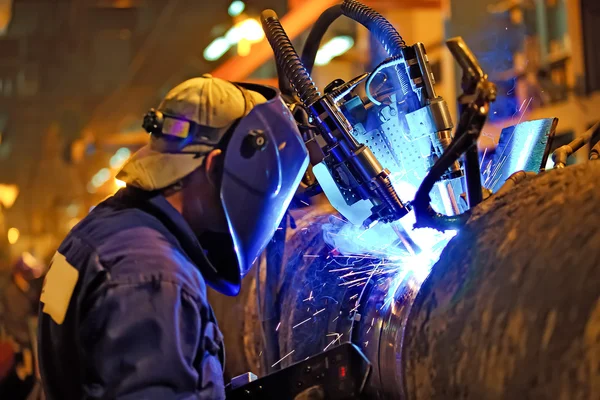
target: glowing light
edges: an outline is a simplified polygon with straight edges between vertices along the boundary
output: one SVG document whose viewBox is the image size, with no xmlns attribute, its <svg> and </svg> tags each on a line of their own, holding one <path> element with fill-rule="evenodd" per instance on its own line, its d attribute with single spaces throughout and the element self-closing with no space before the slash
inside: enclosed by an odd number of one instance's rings
<svg viewBox="0 0 600 400">
<path fill-rule="evenodd" d="M 457 232 L 451 231 L 442 233 L 432 229 L 413 229 L 414 219 L 414 213 L 408 213 L 400 222 L 412 239 L 420 248 L 421 252 L 417 254 L 412 254 L 405 249 L 391 225 L 379 223 L 368 230 L 341 220 L 330 220 L 330 224 L 323 224 L 324 238 L 326 243 L 333 247 L 345 257 L 369 257 L 375 260 L 370 269 L 357 272 L 351 268 L 343 277 L 352 277 L 342 284 L 349 287 L 363 285 L 375 275 L 389 274 L 400 283 L 409 271 L 416 280 L 422 281 L 427 277 L 433 265 L 437 262 L 442 251 L 448 242 Z M 366 272 L 371 273 L 365 277 Z"/>
<path fill-rule="evenodd" d="M 0 184 L 0 205 L 7 209 L 12 207 L 19 193 L 19 189 L 17 185 L 12 185 Z"/>
<path fill-rule="evenodd" d="M 251 44 L 248 40 L 242 39 L 238 44 L 237 48 L 237 52 L 239 56 L 243 56 L 244 57 L 249 55 L 251 50 Z"/>
<path fill-rule="evenodd" d="M 127 148 L 121 148 L 111 157 L 110 162 L 110 167 L 114 169 L 117 169 L 121 167 L 129 158 L 131 154 L 130 150 Z"/>
<path fill-rule="evenodd" d="M 245 56 L 249 52 L 251 45 L 260 41 L 264 38 L 264 32 L 260 23 L 255 19 L 248 18 L 241 21 L 228 30 L 224 36 L 215 39 L 204 51 L 204 58 L 209 61 L 215 61 L 222 57 L 231 47 L 238 46 L 238 52 Z"/>
<path fill-rule="evenodd" d="M 264 32 L 261 25 L 257 20 L 249 18 L 242 21 L 237 24 L 227 31 L 224 38 L 228 41 L 230 45 L 234 45 L 238 43 L 244 39 L 252 43 L 255 43 L 261 40 L 264 36 Z"/>
<path fill-rule="evenodd" d="M 242 38 L 247 40 L 253 43 L 260 41 L 264 36 L 264 32 L 260 23 L 255 19 L 246 19 L 236 26 Z"/>
<path fill-rule="evenodd" d="M 101 186 L 107 182 L 110 178 L 111 177 L 111 173 L 109 169 L 107 168 L 103 168 L 97 173 L 96 174 L 92 179 L 92 185 L 97 188 Z"/>
<path fill-rule="evenodd" d="M 73 203 L 69 205 L 66 210 L 67 215 L 74 218 L 75 217 L 76 217 L 79 211 L 79 205 Z"/>
<path fill-rule="evenodd" d="M 315 61 L 315 64 L 320 66 L 328 64 L 332 59 L 341 55 L 346 52 L 354 46 L 354 41 L 352 37 L 348 36 L 339 36 L 333 38 L 322 46 L 317 53 Z"/>
<path fill-rule="evenodd" d="M 230 41 L 223 37 L 219 37 L 212 41 L 206 49 L 205 49 L 203 54 L 205 59 L 209 61 L 215 61 L 222 57 L 231 47 Z"/>
<path fill-rule="evenodd" d="M 122 188 L 126 187 L 126 183 L 123 181 L 116 178 L 114 180 L 115 184 L 118 188 Z"/>
<path fill-rule="evenodd" d="M 245 7 L 245 3 L 242 1 L 237 0 L 232 2 L 229 6 L 228 10 L 228 14 L 232 17 L 238 16 L 239 15 L 244 11 Z"/>
<path fill-rule="evenodd" d="M 16 228 L 13 227 L 8 230 L 8 242 L 11 244 L 15 244 L 19 239 L 20 235 L 20 231 Z"/>
<path fill-rule="evenodd" d="M 516 164 L 515 169 L 517 171 L 524 169 L 528 160 L 533 144 L 535 136 L 534 134 L 530 133 L 527 137 L 522 149 L 520 150 L 519 157 Z"/>
</svg>

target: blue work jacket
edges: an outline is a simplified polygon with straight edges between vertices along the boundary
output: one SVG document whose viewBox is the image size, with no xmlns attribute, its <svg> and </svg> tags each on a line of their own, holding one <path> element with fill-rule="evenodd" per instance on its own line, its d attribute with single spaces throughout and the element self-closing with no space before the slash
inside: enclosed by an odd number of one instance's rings
<svg viewBox="0 0 600 400">
<path fill-rule="evenodd" d="M 223 378 L 224 353 L 222 336 L 207 300 L 206 286 L 202 271 L 203 250 L 188 224 L 163 196 L 127 188 L 100 204 L 69 233 L 55 255 L 45 280 L 41 298 L 39 338 L 40 371 L 48 400 L 93 399 L 221 399 L 225 397 Z"/>
</svg>

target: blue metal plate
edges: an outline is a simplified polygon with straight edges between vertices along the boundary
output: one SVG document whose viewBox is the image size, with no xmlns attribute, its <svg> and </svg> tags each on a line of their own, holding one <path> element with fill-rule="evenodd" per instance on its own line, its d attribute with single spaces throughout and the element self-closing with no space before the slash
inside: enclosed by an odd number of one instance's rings
<svg viewBox="0 0 600 400">
<path fill-rule="evenodd" d="M 529 172 L 539 172 L 544 169 L 547 161 L 552 140 L 554 136 L 558 120 L 557 118 L 544 119 L 528 121 L 512 126 L 503 129 L 500 135 L 499 142 L 491 162 L 482 164 L 482 181 L 484 186 L 495 192 L 501 187 L 509 176 L 515 172 L 522 170 Z"/>
</svg>

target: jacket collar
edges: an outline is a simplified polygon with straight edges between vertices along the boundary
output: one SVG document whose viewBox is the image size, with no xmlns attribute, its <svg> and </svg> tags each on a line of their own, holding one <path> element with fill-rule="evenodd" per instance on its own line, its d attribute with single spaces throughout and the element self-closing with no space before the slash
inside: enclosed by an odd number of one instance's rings
<svg viewBox="0 0 600 400">
<path fill-rule="evenodd" d="M 233 246 L 230 235 L 210 232 L 198 238 L 183 217 L 167 200 L 160 192 L 147 192 L 130 186 L 116 193 L 114 197 L 118 202 L 128 206 L 137 208 L 151 215 L 160 221 L 175 238 L 183 251 L 198 268 L 209 285 L 218 291 L 227 294 L 232 294 L 230 289 L 232 283 L 239 284 L 241 277 L 225 276 L 218 266 L 231 261 L 222 256 L 229 253 L 224 251 L 224 246 Z M 227 271 L 228 267 L 221 270 Z"/>
</svg>

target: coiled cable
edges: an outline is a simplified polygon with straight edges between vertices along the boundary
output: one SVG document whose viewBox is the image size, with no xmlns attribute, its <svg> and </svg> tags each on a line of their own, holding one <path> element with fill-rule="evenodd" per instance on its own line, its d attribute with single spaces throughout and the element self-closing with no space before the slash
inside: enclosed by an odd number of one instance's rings
<svg viewBox="0 0 600 400">
<path fill-rule="evenodd" d="M 273 50 L 276 61 L 289 80 L 292 86 L 305 106 L 310 106 L 320 98 L 320 94 L 310 75 L 303 64 L 281 24 L 276 13 L 272 10 L 264 10 L 261 15 L 261 20 L 264 32 Z"/>
<path fill-rule="evenodd" d="M 391 23 L 375 10 L 355 0 L 345 0 L 342 6 L 342 10 L 343 14 L 366 27 L 371 33 L 381 44 L 389 56 L 392 57 L 403 55 L 402 50 L 406 47 L 406 43 Z M 409 95 L 412 91 L 410 81 L 405 69 L 401 65 L 397 65 L 396 69 L 404 95 Z"/>
</svg>

